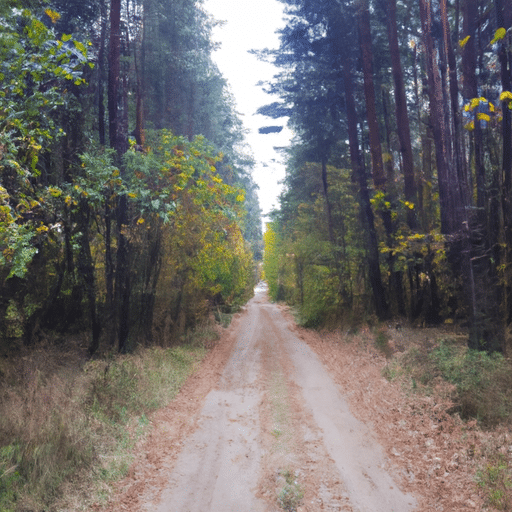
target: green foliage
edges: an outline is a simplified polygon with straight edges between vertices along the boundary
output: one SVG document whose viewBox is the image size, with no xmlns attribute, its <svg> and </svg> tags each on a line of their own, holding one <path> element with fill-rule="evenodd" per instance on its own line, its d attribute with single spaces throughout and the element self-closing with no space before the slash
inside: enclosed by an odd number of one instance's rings
<svg viewBox="0 0 512 512">
<path fill-rule="evenodd" d="M 454 385 L 454 392 L 452 398 L 455 404 L 454 410 L 460 413 L 463 418 L 476 418 L 485 425 L 492 425 L 512 417 L 512 374 L 509 362 L 499 353 L 490 354 L 476 350 L 469 349 L 465 346 L 450 340 L 441 340 L 439 344 L 430 350 L 426 347 L 410 349 L 398 363 L 394 363 L 410 376 L 415 387 L 424 389 L 428 392 L 429 387 L 433 385 L 436 379 L 440 378 Z M 387 372 L 389 376 L 400 374 L 399 368 L 395 367 Z"/>
<path fill-rule="evenodd" d="M 380 328 L 376 330 L 375 339 L 375 343 L 376 347 L 384 353 L 388 359 L 392 355 L 392 351 L 389 345 L 390 336 L 384 329 Z"/>
<path fill-rule="evenodd" d="M 488 460 L 483 467 L 479 469 L 476 476 L 478 485 L 486 495 L 489 505 L 498 510 L 509 510 L 511 504 L 512 474 L 508 461 L 504 455 L 497 453 L 493 458 Z"/>
<path fill-rule="evenodd" d="M 181 288 L 181 294 L 169 299 L 178 302 L 178 307 L 185 316 L 185 323 L 193 322 L 207 313 L 205 303 L 235 305 L 247 299 L 252 288 L 252 257 L 243 239 L 241 227 L 245 214 L 243 190 L 228 184 L 220 177 L 216 169 L 221 159 L 204 137 L 197 137 L 190 141 L 166 131 L 148 132 L 149 149 L 144 153 L 135 151 L 134 147 L 125 154 L 122 174 L 114 164 L 114 153 L 106 151 L 90 152 L 82 156 L 82 171 L 73 184 L 63 188 L 57 199 L 78 211 L 82 206 L 82 201 L 85 197 L 89 206 L 95 210 L 97 219 L 108 204 L 112 209 L 121 195 L 127 197 L 130 220 L 124 232 L 130 241 L 134 275 L 134 300 L 138 300 L 138 294 L 146 293 L 147 281 L 138 281 L 150 275 L 156 261 L 163 260 L 165 267 L 158 289 L 167 289 L 158 301 L 169 300 L 168 290 L 176 285 Z M 147 257 L 149 247 L 154 247 L 157 252 L 151 259 Z M 134 317 L 144 312 L 134 312 Z"/>
<path fill-rule="evenodd" d="M 269 295 L 272 300 L 279 300 L 279 288 L 280 284 L 279 279 L 279 238 L 275 229 L 275 223 L 269 222 L 271 223 L 267 223 L 266 230 L 264 234 L 264 247 L 263 270 L 263 278 L 268 284 Z"/>
<path fill-rule="evenodd" d="M 21 338 L 23 335 L 23 331 L 24 319 L 22 314 L 16 305 L 15 301 L 11 299 L 6 310 L 5 317 L 6 328 L 5 329 L 5 336 L 8 338 Z"/>
<path fill-rule="evenodd" d="M 17 495 L 23 484 L 21 476 L 15 463 L 13 466 L 13 462 L 18 460 L 18 456 L 19 446 L 15 445 L 8 445 L 0 448 L 0 510 L 7 512 L 14 512 L 16 507 Z"/>
<path fill-rule="evenodd" d="M 0 316 L 2 352 L 21 338 L 28 344 L 40 330 L 92 329 L 101 334 L 101 350 L 110 342 L 100 328 L 112 325 L 112 310 L 118 310 L 118 295 L 108 297 L 116 282 L 116 255 L 123 240 L 129 248 L 130 349 L 147 340 L 169 346 L 186 337 L 199 346 L 210 342 L 211 328 L 198 336 L 191 327 L 203 324 L 211 309 L 231 313 L 252 294 L 253 278 L 252 248 L 261 251 L 259 209 L 250 172 L 252 161 L 238 150 L 243 140 L 241 124 L 223 78 L 211 62 L 210 19 L 195 0 L 134 3 L 122 23 L 122 38 L 131 45 L 121 66 L 119 98 L 145 77 L 143 85 L 147 128 L 144 147 L 133 144 L 122 156 L 97 144 L 107 61 L 101 27 L 109 25 L 103 2 L 51 1 L 44 10 L 37 2 L 8 1 L 0 6 Z M 39 376 L 28 384 L 27 397 L 18 389 L 9 389 L 0 403 L 0 491 L 0 509 L 7 510 L 31 488 L 35 500 L 45 509 L 65 479 L 77 469 L 99 464 L 96 450 L 103 450 L 110 462 L 99 470 L 105 480 L 126 470 L 127 459 L 121 456 L 134 440 L 127 432 L 137 432 L 147 424 L 146 413 L 168 401 L 204 351 L 176 348 L 156 349 L 105 363 L 92 360 L 86 367 L 86 373 L 71 383 Z M 119 108 L 119 119 L 127 113 L 129 133 L 133 124 L 131 91 L 126 105 Z M 73 33 L 94 35 L 94 44 L 74 38 Z M 126 201 L 126 218 L 120 223 L 119 211 Z M 90 46 L 97 64 L 95 71 L 87 52 Z M 32 12 L 19 6 L 35 5 Z M 134 61 L 143 51 L 145 58 Z"/>
<path fill-rule="evenodd" d="M 137 355 L 118 359 L 104 367 L 104 376 L 100 379 L 100 372 L 97 364 L 93 363 L 85 367 L 85 371 L 96 376 L 96 380 L 89 399 L 93 405 L 93 410 L 98 416 L 106 418 L 110 421 L 123 425 L 133 416 L 152 411 L 168 403 L 176 394 L 180 385 L 190 373 L 196 363 L 204 354 L 204 350 L 200 348 L 177 347 L 170 349 L 151 348 L 144 352 L 144 357 Z"/>
<path fill-rule="evenodd" d="M 351 316 L 354 310 L 354 300 L 359 300 L 358 296 L 364 296 L 365 290 L 354 288 L 353 283 L 360 268 L 360 260 L 364 257 L 361 248 L 357 207 L 351 190 L 352 186 L 348 170 L 327 166 L 335 243 L 330 242 L 326 221 L 326 207 L 321 184 L 321 165 L 301 160 L 304 155 L 298 154 L 296 160 L 292 160 L 287 171 L 286 188 L 281 199 L 283 207 L 280 214 L 268 227 L 265 236 L 264 273 L 269 285 L 269 294 L 274 299 L 285 300 L 296 307 L 302 325 L 315 328 L 337 323 L 344 315 Z"/>
<path fill-rule="evenodd" d="M 87 52 L 84 45 L 67 36 L 57 39 L 53 31 L 47 27 L 29 11 L 13 9 L 8 17 L 0 18 L 0 79 L 5 86 L 0 93 L 0 175 L 3 185 L 0 189 L 0 265 L 9 268 L 7 278 L 15 276 L 23 278 L 31 261 L 37 252 L 36 243 L 49 228 L 43 220 L 35 221 L 34 217 L 45 218 L 44 189 L 34 188 L 32 182 L 40 176 L 41 171 L 38 165 L 40 154 L 55 140 L 64 133 L 57 123 L 55 113 L 59 107 L 65 107 L 69 97 L 68 88 L 84 84 L 83 67 L 87 60 Z"/>
</svg>

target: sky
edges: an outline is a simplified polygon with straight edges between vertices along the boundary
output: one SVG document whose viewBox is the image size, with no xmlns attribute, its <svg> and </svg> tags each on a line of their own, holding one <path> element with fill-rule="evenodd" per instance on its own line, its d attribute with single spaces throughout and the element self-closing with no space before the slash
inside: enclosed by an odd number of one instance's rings
<svg viewBox="0 0 512 512">
<path fill-rule="evenodd" d="M 230 90 L 234 96 L 237 110 L 247 131 L 246 139 L 256 163 L 253 173 L 254 180 L 259 187 L 258 195 L 261 209 L 264 216 L 278 205 L 277 198 L 281 189 L 279 183 L 284 177 L 283 155 L 275 151 L 272 147 L 281 147 L 289 145 L 292 134 L 285 126 L 281 134 L 258 134 L 258 128 L 264 126 L 285 125 L 285 119 L 273 119 L 255 114 L 258 107 L 280 100 L 275 96 L 268 95 L 256 84 L 260 81 L 270 80 L 278 70 L 271 64 L 259 61 L 256 56 L 247 52 L 252 49 L 277 48 L 279 44 L 278 35 L 274 32 L 284 25 L 283 16 L 283 4 L 276 0 L 205 0 L 204 7 L 216 20 L 224 21 L 224 25 L 214 28 L 213 40 L 221 44 L 220 49 L 214 52 L 213 59 L 228 82 Z"/>
</svg>

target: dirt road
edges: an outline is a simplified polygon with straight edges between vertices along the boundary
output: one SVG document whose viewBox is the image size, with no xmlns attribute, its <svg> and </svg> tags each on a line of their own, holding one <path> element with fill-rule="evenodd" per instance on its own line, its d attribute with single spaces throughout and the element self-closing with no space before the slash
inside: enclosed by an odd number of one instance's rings
<svg viewBox="0 0 512 512">
<path fill-rule="evenodd" d="M 398 512 L 415 510 L 416 498 L 402 492 L 388 471 L 388 462 L 370 429 L 352 415 L 342 394 L 314 353 L 293 331 L 289 320 L 278 306 L 268 302 L 264 287 L 257 287 L 255 295 L 231 328 L 231 338 L 205 365 L 172 406 L 155 419 L 155 429 L 143 448 L 146 452 L 134 466 L 116 504 L 111 508 L 117 510 L 171 512 L 249 512 L 286 510 L 313 511 L 322 510 Z"/>
</svg>

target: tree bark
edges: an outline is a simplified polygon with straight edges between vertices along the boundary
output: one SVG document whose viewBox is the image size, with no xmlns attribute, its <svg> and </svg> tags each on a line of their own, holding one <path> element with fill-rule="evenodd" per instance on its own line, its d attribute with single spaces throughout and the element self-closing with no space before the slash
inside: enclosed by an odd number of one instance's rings
<svg viewBox="0 0 512 512">
<path fill-rule="evenodd" d="M 476 72 L 477 66 L 476 43 L 477 28 L 478 6 L 476 0 L 465 0 L 463 3 L 463 34 L 464 38 L 469 37 L 464 47 L 462 54 L 462 59 L 464 82 L 463 92 L 465 103 L 479 96 Z M 482 131 L 480 125 L 481 121 L 475 118 L 475 128 L 473 132 L 475 169 L 475 173 L 477 192 L 477 206 L 482 209 L 485 205 L 485 169 L 483 164 L 482 149 Z"/>
<path fill-rule="evenodd" d="M 384 168 L 376 106 L 376 100 L 373 73 L 373 56 L 369 9 L 367 2 L 362 2 L 358 15 L 361 52 L 364 83 L 364 91 L 368 125 L 369 131 L 370 149 L 372 164 L 374 188 L 383 192 L 388 200 L 387 180 Z M 389 284 L 397 301 L 397 306 L 400 314 L 403 314 L 403 301 L 402 280 L 400 272 L 394 271 L 394 259 L 391 251 L 388 259 L 389 277 Z M 390 208 L 385 208 L 380 212 L 386 233 L 388 247 L 393 248 L 393 236 L 394 230 Z"/>
<path fill-rule="evenodd" d="M 432 36 L 431 5 L 427 0 L 420 0 L 420 11 L 428 81 L 428 88 L 430 107 L 430 124 L 434 139 L 439 189 L 441 222 L 441 230 L 443 234 L 453 234 L 462 226 L 458 218 L 461 214 L 460 203 L 458 199 L 458 184 L 450 175 L 448 161 L 448 152 L 446 128 L 444 120 L 443 103 L 443 93 L 441 83 L 441 79 L 437 65 L 436 52 Z"/>
<path fill-rule="evenodd" d="M 101 327 L 97 312 L 96 299 L 96 282 L 95 278 L 94 267 L 89 240 L 90 210 L 87 201 L 83 200 L 80 208 L 81 216 L 80 220 L 81 226 L 81 237 L 80 250 L 78 258 L 78 269 L 85 288 L 89 311 L 89 320 L 92 332 L 91 341 L 89 348 L 89 354 L 93 355 L 99 347 Z"/>
<path fill-rule="evenodd" d="M 358 23 L 360 35 L 360 44 L 363 70 L 364 80 L 364 91 L 369 133 L 371 159 L 374 185 L 377 190 L 384 189 L 387 181 L 385 176 L 382 155 L 382 151 L 379 134 L 379 128 L 376 109 L 376 103 L 373 76 L 373 62 L 372 43 L 370 25 L 370 16 L 367 2 L 362 2 L 358 15 Z"/>
<path fill-rule="evenodd" d="M 351 74 L 348 63 L 345 59 L 343 63 L 343 77 L 345 92 L 345 98 L 349 141 L 350 157 L 354 180 L 359 184 L 359 199 L 364 223 L 366 228 L 368 257 L 369 275 L 375 309 L 377 315 L 379 319 L 383 320 L 389 318 L 389 306 L 387 302 L 380 269 L 378 243 L 375 225 L 374 215 L 371 206 L 366 177 L 359 149 L 359 144 L 357 132 L 357 116 L 353 91 L 353 87 Z"/>
<path fill-rule="evenodd" d="M 447 11 L 447 0 L 441 0 L 441 18 L 443 30 L 443 42 L 449 69 L 449 80 L 450 98 L 453 141 L 453 157 L 457 172 L 464 204 L 466 204 L 469 197 L 468 181 L 466 160 L 464 151 L 463 134 L 459 105 L 459 87 L 457 73 L 457 65 L 450 32 Z M 458 9 L 456 15 L 457 19 L 456 23 L 458 27 Z"/>
<path fill-rule="evenodd" d="M 108 98 L 109 126 L 109 136 L 110 146 L 116 150 L 120 149 L 118 133 L 119 132 L 118 125 L 119 121 L 118 112 L 118 97 L 120 74 L 120 28 L 121 0 L 111 0 L 110 11 L 110 31 L 109 54 Z"/>
<path fill-rule="evenodd" d="M 493 255 L 496 265 L 503 263 L 507 266 L 508 262 L 512 261 L 512 206 L 511 202 L 512 184 L 512 115 L 508 106 L 508 101 L 502 101 L 501 107 L 502 113 L 502 158 L 500 175 L 496 180 L 496 190 L 501 192 L 501 205 L 503 220 L 503 228 L 501 232 L 501 241 L 505 241 L 505 249 L 500 250 L 500 245 L 494 240 L 492 241 Z M 507 40 L 499 42 L 498 56 L 500 64 L 500 74 L 502 91 L 512 91 L 511 64 L 511 54 Z M 512 7 L 510 0 L 495 0 L 496 22 L 497 28 L 509 29 L 511 25 Z M 502 317 L 506 326 L 512 322 L 512 284 L 509 276 L 506 272 L 501 295 L 503 304 Z M 499 216 L 493 215 L 499 208 L 494 204 L 498 201 L 493 199 L 491 206 L 491 220 L 494 219 L 496 228 Z M 505 353 L 508 357 L 512 351 L 509 340 L 503 347 Z M 492 229 L 491 233 L 496 233 L 497 229 Z"/>
<path fill-rule="evenodd" d="M 116 322 L 113 327 L 117 329 L 118 337 L 118 347 L 120 352 L 126 352 L 129 326 L 130 286 L 129 263 L 129 243 L 124 233 L 124 227 L 127 222 L 127 200 L 125 195 L 121 195 L 118 199 L 116 215 L 117 219 L 117 236 L 118 240 L 116 258 L 116 266 L 114 299 L 116 310 Z M 108 86 L 109 132 L 110 145 L 116 150 L 121 174 L 124 178 L 121 158 L 127 148 L 127 142 L 123 136 L 121 128 L 122 120 L 118 106 L 118 101 L 120 77 L 120 52 L 121 36 L 120 32 L 121 0 L 111 0 L 110 19 L 109 75 Z"/>
<path fill-rule="evenodd" d="M 105 1 L 103 0 L 100 5 L 101 11 L 101 21 L 100 44 L 100 48 L 98 54 L 98 124 L 99 142 L 101 146 L 105 146 L 106 142 L 105 125 L 104 89 L 105 61 L 105 45 L 106 39 L 107 17 Z"/>
<path fill-rule="evenodd" d="M 406 96 L 398 42 L 396 12 L 396 0 L 388 0 L 387 5 L 387 22 L 388 36 L 393 76 L 397 127 L 398 136 L 400 143 L 400 150 L 402 157 L 402 162 L 404 178 L 404 195 L 405 199 L 416 206 L 417 202 L 413 156 Z M 407 222 L 410 228 L 414 230 L 417 226 L 416 209 L 408 209 L 407 214 Z"/>
</svg>

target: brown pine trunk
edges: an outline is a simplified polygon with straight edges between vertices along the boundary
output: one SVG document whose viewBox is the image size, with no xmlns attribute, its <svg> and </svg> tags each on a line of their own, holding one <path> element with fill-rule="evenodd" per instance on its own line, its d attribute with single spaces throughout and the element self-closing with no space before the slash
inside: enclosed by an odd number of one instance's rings
<svg viewBox="0 0 512 512">
<path fill-rule="evenodd" d="M 144 74 L 144 64 L 142 56 L 142 49 L 144 37 L 145 25 L 145 15 L 143 12 L 142 19 L 142 24 L 139 42 L 135 39 L 133 45 L 134 64 L 136 79 L 136 104 L 135 127 L 134 134 L 136 141 L 139 146 L 144 147 L 145 143 L 144 118 L 144 112 L 143 89 L 142 85 L 144 82 L 143 72 Z M 144 6 L 141 7 L 144 11 Z"/>
<path fill-rule="evenodd" d="M 360 42 L 364 83 L 364 91 L 368 126 L 369 130 L 370 150 L 372 163 L 373 179 L 375 189 L 387 193 L 387 181 L 382 158 L 382 150 L 379 133 L 379 126 L 376 108 L 376 101 L 373 74 L 373 56 L 369 10 L 367 1 L 361 7 L 358 14 Z M 394 270 L 394 259 L 391 251 L 388 259 L 389 277 L 389 283 L 397 302 L 399 313 L 402 314 L 404 309 L 401 273 Z M 393 248 L 393 235 L 394 229 L 390 209 L 384 209 L 381 214 L 386 233 L 388 247 Z"/>
<path fill-rule="evenodd" d="M 502 153 L 501 172 L 496 180 L 497 190 L 501 190 L 501 204 L 503 225 L 499 227 L 499 216 L 493 213 L 500 210 L 496 204 L 499 200 L 493 200 L 491 204 L 491 219 L 494 223 L 490 230 L 492 234 L 501 232 L 500 237 L 497 242 L 504 242 L 505 249 L 500 250 L 501 245 L 492 239 L 493 255 L 496 265 L 509 266 L 512 259 L 512 206 L 511 202 L 512 184 L 512 132 L 511 123 L 512 117 L 507 101 L 503 101 L 501 106 L 503 118 L 502 123 Z M 500 74 L 502 91 L 512 91 L 511 66 L 512 57 L 507 39 L 499 42 L 498 56 L 500 64 Z M 508 326 L 512 321 L 512 285 L 509 274 L 505 272 L 501 295 L 503 307 L 502 316 L 504 325 Z M 495 0 L 496 22 L 497 28 L 509 29 L 512 23 L 512 2 L 508 0 Z M 503 349 L 506 355 L 510 356 L 512 349 L 510 337 L 504 337 Z"/>
<path fill-rule="evenodd" d="M 121 0 L 111 0 L 110 13 L 110 32 L 109 55 L 108 97 L 109 127 L 109 136 L 110 146 L 116 150 L 119 148 L 118 131 L 118 97 L 120 74 L 120 24 Z"/>
<path fill-rule="evenodd" d="M 379 134 L 379 126 L 377 117 L 375 93 L 373 77 L 373 58 L 369 11 L 367 2 L 364 2 L 358 13 L 358 17 L 361 53 L 364 81 L 364 90 L 367 118 L 369 133 L 370 149 L 374 184 L 376 189 L 385 189 L 386 181 L 382 157 L 382 152 Z"/>
<path fill-rule="evenodd" d="M 404 178 L 404 195 L 405 199 L 416 206 L 417 200 L 412 148 L 405 90 L 398 42 L 396 14 L 396 0 L 388 0 L 387 7 L 387 25 L 393 77 L 398 138 L 400 142 L 400 150 L 402 157 L 402 162 Z M 414 230 L 417 226 L 416 211 L 408 209 L 407 222 L 410 228 Z"/>
<path fill-rule="evenodd" d="M 447 157 L 448 153 L 446 127 L 444 121 L 445 117 L 443 109 L 443 94 L 440 76 L 432 34 L 431 5 L 427 0 L 420 0 L 420 11 L 428 81 L 428 89 L 430 105 L 430 124 L 434 139 L 439 189 L 441 222 L 441 230 L 443 234 L 454 234 L 459 228 L 461 223 L 457 221 L 457 214 L 461 212 L 454 189 L 455 184 L 450 179 L 448 162 Z"/>
<path fill-rule="evenodd" d="M 117 230 L 118 244 L 116 258 L 116 266 L 114 300 L 116 312 L 113 327 L 118 332 L 118 347 L 121 352 L 125 352 L 129 329 L 129 305 L 130 293 L 129 270 L 129 244 L 123 229 L 127 221 L 127 197 L 123 195 L 118 198 L 117 215 Z M 118 107 L 118 101 L 120 77 L 120 52 L 121 36 L 120 32 L 121 0 L 111 0 L 110 19 L 109 75 L 108 84 L 109 132 L 110 145 L 116 150 L 119 163 L 128 143 L 122 135 L 122 119 Z M 121 176 L 123 176 L 123 169 L 120 165 Z"/>
<path fill-rule="evenodd" d="M 354 180 L 359 184 L 359 200 L 364 224 L 366 228 L 369 272 L 370 283 L 372 291 L 376 313 L 379 319 L 383 320 L 389 317 L 389 306 L 386 300 L 384 288 L 380 269 L 378 244 L 373 211 L 371 207 L 369 191 L 368 190 L 367 181 L 359 149 L 359 144 L 357 132 L 357 116 L 353 91 L 352 79 L 348 63 L 345 61 L 343 64 L 343 79 L 344 83 L 350 156 Z"/>
<path fill-rule="evenodd" d="M 476 42 L 477 28 L 478 6 L 476 0 L 465 0 L 463 3 L 463 38 L 470 37 L 464 47 L 462 54 L 462 59 L 464 82 L 463 92 L 465 103 L 479 96 L 476 71 L 477 65 Z M 475 128 L 472 134 L 474 147 L 475 177 L 477 192 L 477 206 L 482 209 L 485 205 L 485 169 L 483 164 L 482 145 L 482 133 L 479 120 L 475 119 Z"/>
<path fill-rule="evenodd" d="M 106 39 L 107 17 L 105 1 L 102 1 L 100 5 L 101 9 L 101 22 L 100 43 L 100 47 L 98 55 L 98 122 L 99 142 L 101 146 L 105 146 L 106 142 L 105 125 L 104 89 L 105 69 L 105 45 Z"/>
<path fill-rule="evenodd" d="M 457 171 L 457 175 L 460 183 L 463 203 L 467 204 L 469 196 L 467 169 L 464 151 L 463 134 L 459 104 L 459 87 L 457 73 L 457 66 L 450 33 L 447 10 L 447 0 L 441 0 L 441 17 L 443 29 L 443 42 L 447 58 L 449 73 L 449 80 L 450 98 L 453 141 L 453 158 Z M 458 10 L 456 13 L 458 27 Z M 456 32 L 456 41 L 458 36 Z"/>
</svg>

